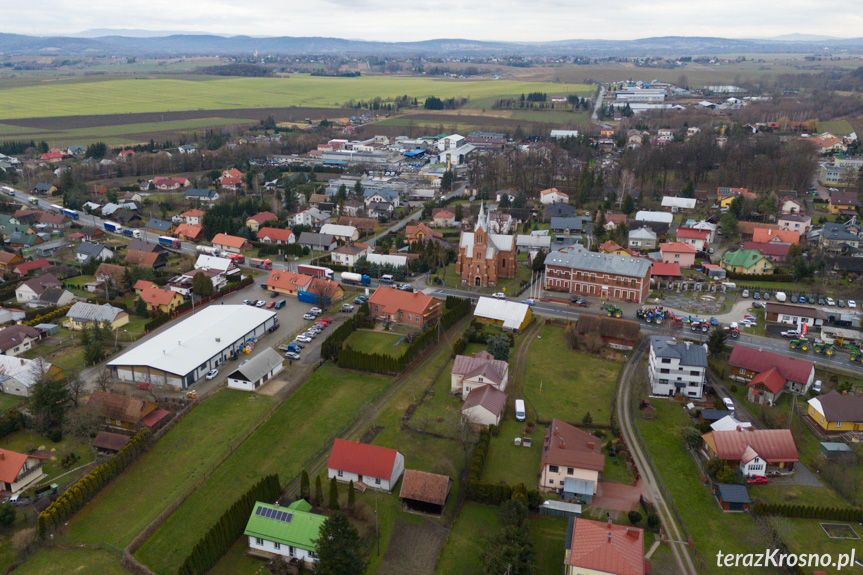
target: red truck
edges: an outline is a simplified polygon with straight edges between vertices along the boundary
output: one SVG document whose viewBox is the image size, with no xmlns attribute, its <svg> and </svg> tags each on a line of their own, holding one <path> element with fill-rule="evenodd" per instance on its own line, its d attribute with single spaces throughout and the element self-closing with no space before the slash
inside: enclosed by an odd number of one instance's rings
<svg viewBox="0 0 863 575">
<path fill-rule="evenodd" d="M 297 267 L 297 273 L 308 275 L 320 278 L 325 278 L 330 280 L 334 279 L 334 272 L 332 269 L 319 266 L 304 264 L 299 264 Z"/>
<path fill-rule="evenodd" d="M 268 259 L 253 258 L 249 258 L 247 263 L 251 267 L 266 270 L 272 270 L 272 261 Z"/>
</svg>

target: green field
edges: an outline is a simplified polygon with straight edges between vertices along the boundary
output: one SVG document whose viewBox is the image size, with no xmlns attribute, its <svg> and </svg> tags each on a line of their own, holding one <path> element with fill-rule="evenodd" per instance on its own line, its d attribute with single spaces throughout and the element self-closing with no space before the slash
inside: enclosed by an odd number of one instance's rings
<svg viewBox="0 0 863 575">
<path fill-rule="evenodd" d="M 404 336 L 400 334 L 380 331 L 362 330 L 357 330 L 348 337 L 343 346 L 350 346 L 354 349 L 363 351 L 366 353 L 386 355 L 394 357 L 399 357 L 404 354 L 408 346 L 403 340 Z"/>
<path fill-rule="evenodd" d="M 232 449 L 237 440 L 255 424 L 272 405 L 272 398 L 233 390 L 223 390 L 196 407 L 152 448 L 70 520 L 67 534 L 63 537 L 67 542 L 97 544 L 106 542 L 121 548 L 126 545 L 167 506 L 203 476 L 212 473 L 213 465 Z"/>
<path fill-rule="evenodd" d="M 7 124 L 0 124 L 0 138 L 34 139 L 47 138 L 57 135 L 70 139 L 79 138 L 93 138 L 116 137 L 167 131 L 175 131 L 182 132 L 199 128 L 251 123 L 253 120 L 246 120 L 214 117 L 160 122 L 148 122 L 86 128 L 66 129 L 59 132 L 28 128 Z"/>
<path fill-rule="evenodd" d="M 578 84 L 560 84 L 497 80 L 454 81 L 421 77 L 397 77 L 367 76 L 356 78 L 331 78 L 296 75 L 289 78 L 228 78 L 209 76 L 183 76 L 93 79 L 89 81 L 70 81 L 55 78 L 27 86 L 1 86 L 4 104 L 0 118 L 29 118 L 74 115 L 113 114 L 196 110 L 302 106 L 307 107 L 339 107 L 351 100 L 370 100 L 376 97 L 387 98 L 406 95 L 422 99 L 428 96 L 478 98 L 509 96 L 536 91 L 564 94 L 583 92 L 591 88 Z"/>
<path fill-rule="evenodd" d="M 542 327 L 538 338 L 531 343 L 527 358 L 527 369 L 523 389 L 530 418 L 550 419 L 557 418 L 570 422 L 580 422 L 589 411 L 594 423 L 610 423 L 611 405 L 620 364 L 615 362 L 568 349 L 562 327 L 546 325 Z"/>
<path fill-rule="evenodd" d="M 529 489 L 536 488 L 540 469 L 543 436 L 546 428 L 540 426 L 532 434 L 532 447 L 514 446 L 514 438 L 523 436 L 523 423 L 511 420 L 501 422 L 500 433 L 491 439 L 489 449 L 483 470 L 482 480 L 489 483 L 505 482 L 512 486 L 522 483 Z"/>
<path fill-rule="evenodd" d="M 120 564 L 120 557 L 105 550 L 74 548 L 60 550 L 55 547 L 43 547 L 34 554 L 22 565 L 15 570 L 16 575 L 60 575 L 77 574 L 124 575 L 128 573 Z"/>
<path fill-rule="evenodd" d="M 855 130 L 847 120 L 833 120 L 831 121 L 818 121 L 818 128 L 820 132 L 829 132 L 837 136 L 842 137 L 850 134 Z"/>
<path fill-rule="evenodd" d="M 352 422 L 366 405 L 382 392 L 392 379 L 384 377 L 347 371 L 328 365 L 319 369 L 262 424 L 225 462 L 212 472 L 206 481 L 183 503 L 139 550 L 138 557 L 156 573 L 174 573 L 192 547 L 228 506 L 256 480 L 271 473 L 277 473 L 284 484 L 301 472 L 307 461 L 329 445 L 334 437 Z"/>
</svg>

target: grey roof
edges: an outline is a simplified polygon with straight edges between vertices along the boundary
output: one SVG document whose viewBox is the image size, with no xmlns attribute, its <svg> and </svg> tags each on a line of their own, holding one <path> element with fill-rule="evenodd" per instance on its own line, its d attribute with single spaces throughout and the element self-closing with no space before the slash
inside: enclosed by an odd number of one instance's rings
<svg viewBox="0 0 863 575">
<path fill-rule="evenodd" d="M 552 230 L 565 229 L 580 231 L 583 229 L 584 223 L 584 219 L 580 217 L 552 217 L 550 221 L 550 227 Z"/>
<path fill-rule="evenodd" d="M 210 198 L 215 197 L 217 193 L 217 190 L 207 189 L 203 189 L 193 188 L 185 191 L 185 196 L 187 197 Z"/>
<path fill-rule="evenodd" d="M 821 442 L 820 445 L 825 451 L 837 453 L 848 452 L 852 451 L 850 447 L 846 444 L 841 442 Z"/>
<path fill-rule="evenodd" d="M 166 221 L 160 220 L 155 218 L 151 218 L 147 223 L 145 227 L 149 229 L 154 229 L 158 230 L 162 232 L 169 232 L 173 227 L 171 223 Z"/>
<path fill-rule="evenodd" d="M 650 343 L 656 356 L 665 358 L 680 359 L 680 365 L 707 368 L 707 352 L 704 346 L 687 342 L 678 342 L 665 336 L 650 335 Z"/>
<path fill-rule="evenodd" d="M 576 207 L 568 204 L 558 203 L 556 204 L 549 205 L 544 208 L 544 217 L 548 218 L 553 217 L 558 217 L 573 216 L 576 212 Z"/>
<path fill-rule="evenodd" d="M 270 347 L 250 360 L 246 364 L 239 368 L 229 375 L 229 379 L 236 379 L 251 382 L 256 382 L 275 367 L 282 364 L 284 359 L 277 351 Z"/>
<path fill-rule="evenodd" d="M 723 502 L 734 503 L 750 503 L 750 499 L 745 485 L 717 483 L 715 485 Z"/>
<path fill-rule="evenodd" d="M 312 232 L 302 232 L 298 241 L 299 245 L 313 245 L 328 246 L 332 244 L 336 241 L 334 236 L 327 234 L 323 234 Z"/>
<path fill-rule="evenodd" d="M 76 249 L 76 253 L 86 255 L 89 257 L 95 257 L 99 255 L 103 250 L 108 249 L 110 252 L 110 249 L 105 246 L 88 242 L 82 242 Z"/>
<path fill-rule="evenodd" d="M 585 494 L 593 495 L 594 491 L 594 482 L 590 480 L 566 477 L 564 480 L 564 487 L 563 491 L 566 493 Z"/>
<path fill-rule="evenodd" d="M 364 198 L 368 198 L 378 194 L 389 202 L 393 203 L 398 197 L 398 191 L 388 188 L 370 188 L 368 189 L 364 189 L 363 196 Z"/>
<path fill-rule="evenodd" d="M 120 313 L 124 313 L 122 309 L 114 307 L 108 304 L 99 305 L 83 302 L 76 302 L 70 309 L 65 316 L 80 321 L 108 322 L 109 323 L 113 322 Z"/>
<path fill-rule="evenodd" d="M 49 287 L 44 290 L 39 296 L 39 300 L 46 303 L 53 303 L 57 304 L 66 293 L 71 293 L 60 286 L 54 287 Z"/>
<path fill-rule="evenodd" d="M 641 278 L 649 274 L 651 262 L 647 259 L 591 252 L 579 244 L 552 252 L 546 257 L 545 266 L 552 265 L 590 271 L 598 273 L 606 273 Z"/>
<path fill-rule="evenodd" d="M 640 227 L 642 228 L 635 229 L 629 232 L 628 237 L 631 239 L 647 239 L 656 240 L 658 236 L 656 232 L 651 229 L 647 227 Z"/>
<path fill-rule="evenodd" d="M 845 225 L 833 223 L 824 223 L 822 231 L 822 236 L 825 240 L 840 241 L 861 241 L 861 238 L 847 229 Z"/>
</svg>

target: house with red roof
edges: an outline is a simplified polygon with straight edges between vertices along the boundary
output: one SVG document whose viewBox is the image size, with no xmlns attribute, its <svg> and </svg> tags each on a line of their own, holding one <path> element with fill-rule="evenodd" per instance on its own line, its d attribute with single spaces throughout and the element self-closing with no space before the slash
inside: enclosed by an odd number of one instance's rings
<svg viewBox="0 0 863 575">
<path fill-rule="evenodd" d="M 195 242 L 201 240 L 203 237 L 203 230 L 202 226 L 183 223 L 183 224 L 178 225 L 174 233 L 179 240 L 184 241 L 191 241 Z"/>
<path fill-rule="evenodd" d="M 756 251 L 765 257 L 770 261 L 776 263 L 783 263 L 787 257 L 790 250 L 791 244 L 776 242 L 771 242 L 763 243 L 747 241 L 743 243 L 741 249 L 746 250 L 752 250 Z"/>
<path fill-rule="evenodd" d="M 799 244 L 800 238 L 800 232 L 787 229 L 773 229 L 758 227 L 753 230 L 753 237 L 752 241 L 758 243 L 785 243 L 793 245 Z"/>
<path fill-rule="evenodd" d="M 601 451 L 599 438 L 561 420 L 554 418 L 546 431 L 541 455 L 539 487 L 563 494 L 566 480 L 578 484 L 574 491 L 566 489 L 567 493 L 573 493 L 579 498 L 589 502 L 596 493 L 598 485 L 605 462 L 605 457 Z"/>
<path fill-rule="evenodd" d="M 154 284 L 142 290 L 139 296 L 145 303 L 148 311 L 155 311 L 159 313 L 170 313 L 185 302 L 184 297 L 179 293 L 175 291 L 162 289 Z"/>
<path fill-rule="evenodd" d="M 244 188 L 243 173 L 233 167 L 232 169 L 224 170 L 219 178 L 220 186 L 225 189 L 234 191 Z"/>
<path fill-rule="evenodd" d="M 238 253 L 252 249 L 251 243 L 247 240 L 241 237 L 229 235 L 222 233 L 218 233 L 213 239 L 211 243 L 215 247 L 219 249 L 223 252 L 234 253 L 240 254 Z"/>
<path fill-rule="evenodd" d="M 484 386 L 492 386 L 504 392 L 508 382 L 508 362 L 496 359 L 487 351 L 481 351 L 470 356 L 456 355 L 451 373 L 451 393 L 461 395 L 464 399 L 473 389 Z"/>
<path fill-rule="evenodd" d="M 685 227 L 679 227 L 676 233 L 676 240 L 679 242 L 688 244 L 694 247 L 697 251 L 702 252 L 706 250 L 710 235 L 710 231 L 711 230 Z"/>
<path fill-rule="evenodd" d="M 739 467 L 745 476 L 765 476 L 768 470 L 778 470 L 791 471 L 800 457 L 790 429 L 757 429 L 750 427 L 732 430 L 707 432 L 702 437 L 704 454 L 710 458 L 717 458 L 725 461 L 733 467 Z"/>
<path fill-rule="evenodd" d="M 624 248 L 618 244 L 613 240 L 608 240 L 602 243 L 599 247 L 599 253 L 611 254 L 628 257 L 631 257 L 633 254 L 628 250 Z"/>
<path fill-rule="evenodd" d="M 659 244 L 661 258 L 664 263 L 676 263 L 682 268 L 690 268 L 694 265 L 697 249 L 691 245 L 677 241 L 674 242 L 664 242 Z"/>
<path fill-rule="evenodd" d="M 288 295 L 297 296 L 299 292 L 306 291 L 312 280 L 312 276 L 277 269 L 271 271 L 267 279 L 264 283 L 269 291 L 275 291 L 282 294 Z"/>
<path fill-rule="evenodd" d="M 462 416 L 465 421 L 478 425 L 499 425 L 505 409 L 507 400 L 507 393 L 491 385 L 484 385 L 472 389 L 467 396 L 461 409 Z"/>
<path fill-rule="evenodd" d="M 39 259 L 17 264 L 13 269 L 13 273 L 14 273 L 20 276 L 25 276 L 34 271 L 44 270 L 51 267 L 52 265 L 46 258 Z"/>
<path fill-rule="evenodd" d="M 579 517 L 574 517 L 569 520 L 565 545 L 564 570 L 565 575 L 644 575 L 650 573 L 648 561 L 644 557 L 644 533 L 642 529 L 587 519 Z"/>
<path fill-rule="evenodd" d="M 20 493 L 45 476 L 42 470 L 42 459 L 34 456 L 0 448 L 0 495 L 9 496 Z"/>
<path fill-rule="evenodd" d="M 257 233 L 257 238 L 259 242 L 281 245 L 292 244 L 296 242 L 295 234 L 291 230 L 271 227 L 261 227 Z"/>
<path fill-rule="evenodd" d="M 683 276 L 678 263 L 654 262 L 651 265 L 651 278 L 656 278 L 662 280 L 673 280 L 678 279 Z"/>
<path fill-rule="evenodd" d="M 603 227 L 608 231 L 615 230 L 618 226 L 625 225 L 627 220 L 627 214 L 606 212 L 604 215 L 605 223 Z M 597 221 L 599 221 L 599 216 L 597 216 Z"/>
<path fill-rule="evenodd" d="M 800 394 L 804 393 L 815 379 L 815 367 L 813 362 L 744 346 L 738 344 L 733 347 L 728 363 L 730 370 L 729 378 L 748 384 L 747 400 L 766 405 L 774 405 L 779 396 L 785 392 Z"/>
<path fill-rule="evenodd" d="M 254 232 L 257 232 L 264 223 L 272 221 L 278 220 L 278 216 L 272 212 L 266 211 L 262 211 L 249 217 L 244 224 Z"/>
<path fill-rule="evenodd" d="M 412 326 L 420 329 L 434 324 L 442 314 L 442 304 L 438 299 L 419 292 L 409 292 L 380 285 L 368 301 L 370 313 L 377 320 Z"/>
<path fill-rule="evenodd" d="M 432 211 L 432 222 L 435 227 L 451 227 L 455 225 L 455 214 L 454 210 L 447 208 L 434 208 Z"/>
<path fill-rule="evenodd" d="M 185 187 L 187 187 L 192 184 L 186 177 L 155 177 L 153 180 L 153 186 L 157 189 L 163 191 L 171 191 L 178 190 Z"/>
<path fill-rule="evenodd" d="M 334 442 L 327 464 L 328 478 L 346 483 L 353 481 L 355 485 L 361 483 L 368 487 L 390 492 L 404 472 L 404 456 L 396 450 L 388 448 L 345 440 L 336 438 Z"/>
<path fill-rule="evenodd" d="M 195 225 L 202 225 L 205 213 L 202 209 L 193 208 L 179 215 L 183 219 L 186 224 Z"/>
<path fill-rule="evenodd" d="M 408 243 L 423 242 L 427 240 L 442 240 L 443 234 L 430 228 L 425 222 L 421 222 L 416 225 L 407 225 L 405 228 L 405 239 Z"/>
<path fill-rule="evenodd" d="M 549 205 L 557 203 L 569 203 L 569 196 L 555 188 L 540 191 L 540 201 L 542 205 Z"/>
</svg>

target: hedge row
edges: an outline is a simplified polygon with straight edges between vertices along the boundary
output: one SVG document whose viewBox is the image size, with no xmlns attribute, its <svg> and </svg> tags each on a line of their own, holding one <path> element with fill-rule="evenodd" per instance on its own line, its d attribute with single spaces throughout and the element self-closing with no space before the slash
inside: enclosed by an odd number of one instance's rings
<svg viewBox="0 0 863 575">
<path fill-rule="evenodd" d="M 752 512 L 758 515 L 773 515 L 792 518 L 817 519 L 827 520 L 850 521 L 859 521 L 863 520 L 863 511 L 854 507 L 842 508 L 817 506 L 797 504 L 771 503 L 755 503 L 752 507 Z"/>
<path fill-rule="evenodd" d="M 527 500 L 527 505 L 534 509 L 542 505 L 543 499 L 537 490 L 526 490 L 522 482 L 513 487 L 505 483 L 490 483 L 480 481 L 490 443 L 491 435 L 489 431 L 484 429 L 480 432 L 480 436 L 471 460 L 465 494 L 467 498 L 480 503 L 492 505 L 501 505 L 512 498 L 514 492 L 523 492 Z"/>
<path fill-rule="evenodd" d="M 257 501 L 269 502 L 277 500 L 281 491 L 278 475 L 273 474 L 264 477 L 254 485 L 241 497 L 232 504 L 200 540 L 196 543 L 178 571 L 178 575 L 196 575 L 206 573 L 226 554 L 229 549 L 243 533 Z"/>
<path fill-rule="evenodd" d="M 344 342 L 351 334 L 358 329 L 369 315 L 369 306 L 367 302 L 364 302 L 353 317 L 346 321 L 333 331 L 324 341 L 321 348 L 321 354 L 324 359 L 336 360 L 339 356 Z"/>
<path fill-rule="evenodd" d="M 134 461 L 149 448 L 152 432 L 148 429 L 144 429 L 133 437 L 121 448 L 117 454 L 95 468 L 60 495 L 46 510 L 39 514 L 37 522 L 38 534 L 43 537 L 65 522 Z"/>
<path fill-rule="evenodd" d="M 754 275 L 737 273 L 726 271 L 726 280 L 752 281 L 763 282 L 778 282 L 787 283 L 796 281 L 794 277 L 789 274 L 776 274 Z"/>
<path fill-rule="evenodd" d="M 56 309 L 43 315 L 38 315 L 33 319 L 25 323 L 25 325 L 30 326 L 34 326 L 43 323 L 47 322 L 53 319 L 61 316 L 65 316 L 68 310 L 73 306 L 69 305 L 61 308 Z"/>
</svg>

